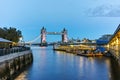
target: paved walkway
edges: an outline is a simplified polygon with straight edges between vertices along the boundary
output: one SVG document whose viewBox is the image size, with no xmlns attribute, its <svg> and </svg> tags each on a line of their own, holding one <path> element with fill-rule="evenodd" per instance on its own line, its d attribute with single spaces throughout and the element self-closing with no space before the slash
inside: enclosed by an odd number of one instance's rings
<svg viewBox="0 0 120 80">
<path fill-rule="evenodd" d="M 22 55 L 31 53 L 33 51 L 29 50 L 27 51 L 19 52 L 15 53 L 7 54 L 9 55 L 0 56 L 0 63 L 4 62 L 4 61 L 13 59 L 14 58 Z"/>
</svg>

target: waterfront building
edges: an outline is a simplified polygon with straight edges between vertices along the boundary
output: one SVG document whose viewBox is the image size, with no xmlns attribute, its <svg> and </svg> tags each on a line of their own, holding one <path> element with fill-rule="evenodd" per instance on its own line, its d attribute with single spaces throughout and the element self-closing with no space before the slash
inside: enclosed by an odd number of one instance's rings
<svg viewBox="0 0 120 80">
<path fill-rule="evenodd" d="M 106 35 L 102 35 L 99 39 L 96 40 L 96 49 L 101 51 L 102 52 L 106 51 L 107 47 L 107 45 L 109 41 L 112 36 L 111 34 L 104 34 Z"/>
<path fill-rule="evenodd" d="M 94 50 L 96 49 L 96 41 L 95 40 L 91 40 L 86 38 L 83 38 L 80 43 L 81 43 L 82 46 L 90 47 L 93 51 Z"/>
<path fill-rule="evenodd" d="M 98 39 L 100 40 L 108 40 L 109 41 L 112 36 L 112 34 L 107 34 L 103 35 L 103 36 Z"/>
<path fill-rule="evenodd" d="M 6 39 L 0 38 L 0 48 L 6 48 L 10 47 L 11 44 L 12 46 L 12 41 L 10 41 Z"/>
<path fill-rule="evenodd" d="M 98 45 L 101 46 L 99 45 L 103 46 L 107 44 L 112 36 L 112 34 L 106 34 L 100 37 L 100 38 L 96 40 L 97 45 Z"/>
<path fill-rule="evenodd" d="M 109 50 L 116 59 L 119 60 L 120 63 L 120 24 L 112 36 L 108 44 L 108 46 Z"/>
<path fill-rule="evenodd" d="M 91 43 L 92 41 L 86 38 L 82 38 L 84 39 L 80 42 L 85 43 Z"/>
</svg>

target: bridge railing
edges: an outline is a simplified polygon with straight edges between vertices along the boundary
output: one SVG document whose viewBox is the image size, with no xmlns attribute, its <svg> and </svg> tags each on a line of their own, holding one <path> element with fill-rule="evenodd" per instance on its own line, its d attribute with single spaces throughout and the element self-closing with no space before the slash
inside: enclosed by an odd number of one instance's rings
<svg viewBox="0 0 120 80">
<path fill-rule="evenodd" d="M 10 54 L 16 53 L 24 51 L 30 50 L 30 47 L 24 47 L 20 46 L 22 47 L 18 47 L 8 48 L 0 49 L 0 56 L 2 56 Z"/>
</svg>

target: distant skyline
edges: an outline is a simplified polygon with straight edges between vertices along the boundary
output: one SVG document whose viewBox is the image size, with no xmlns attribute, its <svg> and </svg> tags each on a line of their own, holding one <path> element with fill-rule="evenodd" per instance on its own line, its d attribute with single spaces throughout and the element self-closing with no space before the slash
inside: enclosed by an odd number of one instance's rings
<svg viewBox="0 0 120 80">
<path fill-rule="evenodd" d="M 86 0 L 61 0 L 17 0 L 9 0 L 11 1 L 5 0 L 1 0 L 0 3 L 0 27 L 15 27 L 20 30 L 21 30 L 25 41 L 30 41 L 34 39 L 38 36 L 40 35 L 40 29 L 44 26 L 47 30 L 49 32 L 54 32 L 52 31 L 59 32 L 63 30 L 63 28 L 66 28 L 68 31 L 68 37 L 71 38 L 77 38 L 81 39 L 86 38 L 93 39 L 97 39 L 103 35 L 106 34 L 113 34 L 113 33 L 116 29 L 120 23 L 120 1 L 118 0 Z M 48 42 L 54 41 L 61 40 L 61 36 L 52 36 L 48 35 L 48 39 L 47 37 Z"/>
</svg>

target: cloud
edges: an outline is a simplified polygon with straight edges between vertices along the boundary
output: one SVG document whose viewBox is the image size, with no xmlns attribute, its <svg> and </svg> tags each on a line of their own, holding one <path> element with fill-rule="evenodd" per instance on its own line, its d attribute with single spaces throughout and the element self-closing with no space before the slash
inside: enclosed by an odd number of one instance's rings
<svg viewBox="0 0 120 80">
<path fill-rule="evenodd" d="M 98 6 L 95 8 L 90 8 L 85 11 L 85 14 L 87 14 L 87 16 L 94 17 L 120 17 L 120 5 L 115 6 L 117 5 L 100 5 L 102 6 Z"/>
</svg>

